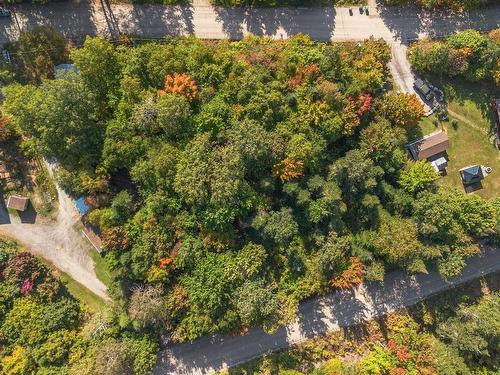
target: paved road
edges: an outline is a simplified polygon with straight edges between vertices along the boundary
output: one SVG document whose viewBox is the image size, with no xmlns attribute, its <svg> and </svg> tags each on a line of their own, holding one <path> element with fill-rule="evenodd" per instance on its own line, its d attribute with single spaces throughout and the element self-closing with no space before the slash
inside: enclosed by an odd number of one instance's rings
<svg viewBox="0 0 500 375">
<path fill-rule="evenodd" d="M 449 289 L 457 285 L 500 270 L 500 249 L 491 249 L 469 261 L 462 275 L 446 284 L 436 273 L 409 276 L 401 272 L 394 272 L 387 275 L 384 283 L 367 283 L 353 290 L 333 293 L 324 297 L 314 299 L 300 306 L 298 322 L 288 327 L 282 328 L 274 335 L 268 335 L 260 329 L 251 329 L 246 336 L 226 336 L 218 335 L 208 336 L 194 342 L 174 346 L 160 354 L 158 363 L 154 375 L 175 374 L 205 374 L 236 365 L 270 352 L 285 348 L 315 336 L 377 317 L 405 306 L 409 306 L 429 296 Z"/>
<path fill-rule="evenodd" d="M 31 252 L 46 259 L 59 269 L 90 290 L 97 295 L 105 299 L 109 299 L 106 292 L 106 287 L 97 277 L 94 270 L 94 263 L 89 253 L 91 246 L 80 231 L 74 227 L 81 222 L 72 199 L 58 186 L 58 199 L 59 205 L 57 218 L 53 221 L 38 217 L 28 217 L 9 214 L 4 205 L 0 205 L 0 235 L 4 235 L 13 239 L 27 247 Z"/>
<path fill-rule="evenodd" d="M 302 32 L 317 40 L 365 39 L 371 35 L 384 38 L 389 41 L 401 41 L 405 43 L 409 40 L 424 36 L 439 36 L 471 27 L 485 30 L 500 27 L 500 5 L 463 14 L 443 13 L 433 12 L 432 14 L 420 11 L 415 8 L 393 8 L 375 4 L 372 0 L 368 15 L 362 14 L 355 8 L 351 17 L 347 8 L 318 7 L 312 8 L 246 8 L 212 7 L 207 0 L 194 0 L 190 6 L 172 7 L 137 4 L 110 4 L 104 0 L 82 0 L 39 5 L 20 4 L 13 7 L 16 11 L 12 20 L 4 18 L 0 19 L 0 43 L 16 39 L 21 28 L 49 24 L 68 37 L 81 40 L 87 35 L 96 35 L 115 36 L 122 32 L 144 37 L 162 37 L 166 35 L 182 35 L 193 34 L 201 38 L 225 38 L 238 39 L 249 33 L 260 35 L 269 35 L 275 38 L 283 38 Z"/>
</svg>

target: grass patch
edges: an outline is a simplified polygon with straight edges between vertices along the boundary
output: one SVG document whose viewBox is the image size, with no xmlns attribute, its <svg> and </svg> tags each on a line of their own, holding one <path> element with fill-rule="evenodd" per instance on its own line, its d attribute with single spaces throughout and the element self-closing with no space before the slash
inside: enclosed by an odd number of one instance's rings
<svg viewBox="0 0 500 375">
<path fill-rule="evenodd" d="M 92 258 L 94 262 L 94 267 L 96 275 L 109 289 L 112 283 L 112 278 L 111 274 L 108 269 L 105 261 L 103 257 L 93 248 L 88 252 Z"/>
<path fill-rule="evenodd" d="M 92 292 L 88 289 L 73 279 L 68 275 L 60 270 L 56 270 L 55 273 L 61 280 L 67 288 L 69 293 L 74 297 L 86 305 L 91 311 L 96 312 L 103 310 L 106 306 L 106 301 Z M 48 265 L 52 268 L 54 266 Z"/>
<path fill-rule="evenodd" d="M 500 195 L 500 153 L 490 141 L 488 135 L 493 126 L 493 116 L 490 105 L 492 98 L 499 94 L 497 90 L 486 84 L 475 84 L 450 80 L 445 81 L 441 80 L 437 83 L 445 89 L 449 111 L 458 115 L 449 114 L 450 121 L 437 126 L 433 122 L 437 119 L 434 115 L 421 121 L 418 131 L 422 134 L 427 134 L 438 129 L 442 126 L 447 130 L 450 143 L 448 151 L 449 161 L 446 175 L 439 180 L 439 184 L 448 184 L 463 189 L 459 171 L 463 167 L 475 164 L 480 164 L 492 167 L 494 171 L 482 181 L 483 189 L 477 190 L 475 193 L 485 198 L 493 198 Z M 457 120 L 458 124 L 456 127 L 452 126 L 452 120 Z M 419 137 L 415 133 L 414 138 Z"/>
</svg>

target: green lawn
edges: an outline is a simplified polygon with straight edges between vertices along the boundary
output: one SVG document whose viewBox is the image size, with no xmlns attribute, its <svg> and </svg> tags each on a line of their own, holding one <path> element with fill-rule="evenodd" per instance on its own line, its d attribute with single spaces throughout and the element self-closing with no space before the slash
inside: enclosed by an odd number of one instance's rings
<svg viewBox="0 0 500 375">
<path fill-rule="evenodd" d="M 106 301 L 101 298 L 79 283 L 77 282 L 68 275 L 60 270 L 56 270 L 55 273 L 61 280 L 66 286 L 70 294 L 77 299 L 87 306 L 91 311 L 96 312 L 104 309 L 106 305 Z"/>
<path fill-rule="evenodd" d="M 450 184 L 458 188 L 463 189 L 459 173 L 459 169 L 472 164 L 480 164 L 492 167 L 494 171 L 482 181 L 483 189 L 474 192 L 485 198 L 492 198 L 500 196 L 500 153 L 488 139 L 488 134 L 493 124 L 492 115 L 489 105 L 492 97 L 498 94 L 490 86 L 453 81 L 439 82 L 433 81 L 445 89 L 449 110 L 468 120 L 472 125 L 455 117 L 450 113 L 450 121 L 441 124 L 447 130 L 450 142 L 450 146 L 448 150 L 449 161 L 446 175 L 438 181 L 443 184 Z M 432 116 L 421 121 L 419 129 L 422 134 L 427 134 L 441 127 L 441 125 L 436 126 L 432 123 L 436 116 Z M 452 126 L 452 119 L 457 119 L 458 124 L 456 128 Z"/>
</svg>

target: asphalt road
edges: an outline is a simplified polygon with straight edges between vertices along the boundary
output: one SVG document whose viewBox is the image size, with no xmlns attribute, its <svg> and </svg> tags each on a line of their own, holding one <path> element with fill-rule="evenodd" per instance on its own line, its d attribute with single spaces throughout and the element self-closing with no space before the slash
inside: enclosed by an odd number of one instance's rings
<svg viewBox="0 0 500 375">
<path fill-rule="evenodd" d="M 274 335 L 268 335 L 260 329 L 253 328 L 244 336 L 229 336 L 217 335 L 207 336 L 194 342 L 174 346 L 161 353 L 154 374 L 206 374 L 243 363 L 249 360 L 271 352 L 286 348 L 312 337 L 334 330 L 372 319 L 405 306 L 409 306 L 432 295 L 452 288 L 457 285 L 500 270 L 500 250 L 489 249 L 480 256 L 470 259 L 462 274 L 448 283 L 442 280 L 438 274 L 432 273 L 409 276 L 402 272 L 393 272 L 387 275 L 384 283 L 367 283 L 353 290 L 342 291 L 308 301 L 300 306 L 297 323 L 281 329 Z"/>
<path fill-rule="evenodd" d="M 485 30 L 500 27 L 500 5 L 457 15 L 450 12 L 437 12 L 427 13 L 411 7 L 397 8 L 383 6 L 371 0 L 368 15 L 354 8 L 352 17 L 347 8 L 318 7 L 308 8 L 246 8 L 212 7 L 207 0 L 194 0 L 190 6 L 170 6 L 135 4 L 112 4 L 103 0 L 72 1 L 56 2 L 46 5 L 19 4 L 11 7 L 14 11 L 12 19 L 0 18 L 0 43 L 17 39 L 20 29 L 43 25 L 51 25 L 66 36 L 81 42 L 86 35 L 116 36 L 120 33 L 127 33 L 146 38 L 156 38 L 168 35 L 184 35 L 193 34 L 201 38 L 225 38 L 238 39 L 249 33 L 271 36 L 275 38 L 286 38 L 299 32 L 308 34 L 315 40 L 365 39 L 371 35 L 389 40 L 406 42 L 426 35 L 433 36 L 440 36 L 459 30 L 470 28 Z"/>
</svg>

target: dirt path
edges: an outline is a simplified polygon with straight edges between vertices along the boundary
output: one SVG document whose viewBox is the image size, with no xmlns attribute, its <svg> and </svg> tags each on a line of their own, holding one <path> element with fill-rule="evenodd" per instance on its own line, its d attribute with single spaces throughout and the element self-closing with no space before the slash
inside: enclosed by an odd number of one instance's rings
<svg viewBox="0 0 500 375">
<path fill-rule="evenodd" d="M 94 263 L 90 255 L 90 245 L 79 229 L 75 229 L 80 220 L 72 199 L 58 186 L 59 210 L 56 220 L 52 221 L 37 217 L 34 223 L 28 223 L 17 215 L 9 215 L 4 205 L 0 206 L 0 234 L 11 238 L 22 244 L 33 253 L 44 258 L 65 273 L 97 295 L 105 299 L 109 299 L 106 290 L 106 286 L 97 277 L 94 270 Z"/>
<path fill-rule="evenodd" d="M 488 131 L 487 131 L 483 128 L 475 124 L 469 120 L 465 117 L 453 111 L 448 108 L 448 113 L 452 116 L 468 125 L 469 126 L 487 135 L 489 135 Z"/>
</svg>

